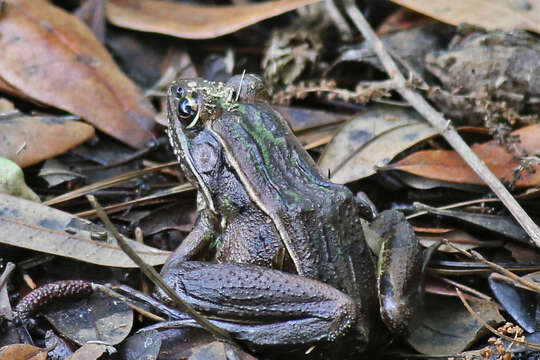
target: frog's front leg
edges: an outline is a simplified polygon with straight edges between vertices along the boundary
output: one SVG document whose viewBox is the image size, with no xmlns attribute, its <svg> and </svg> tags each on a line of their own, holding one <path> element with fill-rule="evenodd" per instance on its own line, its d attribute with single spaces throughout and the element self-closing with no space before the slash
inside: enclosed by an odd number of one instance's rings
<svg viewBox="0 0 540 360">
<path fill-rule="evenodd" d="M 235 338 L 256 346 L 309 344 L 320 341 L 330 341 L 346 331 L 354 322 L 356 317 L 353 299 L 338 290 L 322 282 L 296 275 L 251 264 L 231 263 L 221 263 L 217 264 L 194 261 L 178 262 L 163 274 L 165 280 L 182 299 L 210 318 L 219 326 L 232 333 Z M 181 325 L 198 326 L 192 320 L 184 320 Z M 157 296 L 167 301 L 167 296 L 159 290 Z"/>
<path fill-rule="evenodd" d="M 204 210 L 199 212 L 199 215 L 192 230 L 175 251 L 171 255 L 162 269 L 162 273 L 166 272 L 169 267 L 176 266 L 177 263 L 193 259 L 200 253 L 209 246 L 209 244 L 217 239 L 219 230 L 216 218 L 209 210 Z"/>
</svg>

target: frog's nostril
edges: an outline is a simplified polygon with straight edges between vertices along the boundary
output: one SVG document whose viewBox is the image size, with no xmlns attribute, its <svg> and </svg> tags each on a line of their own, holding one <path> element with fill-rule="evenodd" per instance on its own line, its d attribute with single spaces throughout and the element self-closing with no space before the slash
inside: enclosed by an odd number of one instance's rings
<svg viewBox="0 0 540 360">
<path fill-rule="evenodd" d="M 182 87 L 177 87 L 175 93 L 175 94 L 178 99 L 182 99 L 186 94 L 186 92 L 184 88 Z"/>
</svg>

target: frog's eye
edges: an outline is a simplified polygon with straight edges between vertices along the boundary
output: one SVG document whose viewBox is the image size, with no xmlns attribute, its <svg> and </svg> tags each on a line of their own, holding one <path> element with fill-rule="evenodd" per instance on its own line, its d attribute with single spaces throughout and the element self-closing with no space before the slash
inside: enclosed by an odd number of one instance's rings
<svg viewBox="0 0 540 360">
<path fill-rule="evenodd" d="M 197 111 L 197 103 L 191 98 L 189 98 L 185 97 L 180 100 L 178 104 L 178 113 L 180 117 L 185 119 L 190 118 L 196 115 Z"/>
<path fill-rule="evenodd" d="M 178 110 L 177 108 L 178 115 L 186 127 L 188 129 L 194 126 L 198 119 L 198 112 L 199 108 L 198 101 L 198 97 L 196 93 L 192 93 L 184 96 L 178 100 Z M 186 124 L 189 120 L 190 122 L 187 126 Z"/>
</svg>

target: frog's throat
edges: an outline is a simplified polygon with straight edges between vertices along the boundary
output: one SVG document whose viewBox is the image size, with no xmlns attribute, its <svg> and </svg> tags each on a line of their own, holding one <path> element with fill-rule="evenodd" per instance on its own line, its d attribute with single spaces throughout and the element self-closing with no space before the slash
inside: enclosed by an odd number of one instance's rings
<svg viewBox="0 0 540 360">
<path fill-rule="evenodd" d="M 296 254 L 292 249 L 291 243 L 292 245 L 291 239 L 282 221 L 276 213 L 272 211 L 262 202 L 259 194 L 257 194 L 255 188 L 242 169 L 236 158 L 232 155 L 233 153 L 228 143 L 209 125 L 208 129 L 219 141 L 225 150 L 225 154 L 229 162 L 234 168 L 242 183 L 246 184 L 245 189 L 251 199 L 259 208 L 262 211 L 270 218 L 278 231 L 283 242 L 295 266 L 298 275 L 305 276 L 300 260 Z"/>
<path fill-rule="evenodd" d="M 179 130 L 177 126 L 181 126 L 176 119 L 173 111 L 172 110 L 172 105 L 170 100 L 168 100 L 169 127 L 168 132 L 169 141 L 176 157 L 179 163 L 186 163 L 192 174 L 196 177 L 199 188 L 203 195 L 209 210 L 216 214 L 215 207 L 210 193 L 206 185 L 197 171 L 193 163 L 193 159 L 189 147 L 188 140 L 184 132 Z"/>
<path fill-rule="evenodd" d="M 203 195 L 209 210 L 216 214 L 216 212 L 212 197 L 205 183 L 193 164 L 193 159 L 190 151 L 187 137 L 182 133 L 180 136 L 174 135 L 176 140 L 178 141 L 182 149 L 183 157 L 178 154 L 176 155 L 180 163 L 183 158 L 185 162 L 188 166 L 192 174 L 196 177 L 198 186 Z"/>
</svg>

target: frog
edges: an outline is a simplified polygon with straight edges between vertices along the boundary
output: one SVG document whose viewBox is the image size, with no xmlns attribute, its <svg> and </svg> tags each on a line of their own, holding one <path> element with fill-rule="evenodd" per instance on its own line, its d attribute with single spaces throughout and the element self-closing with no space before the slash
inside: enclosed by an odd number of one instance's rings
<svg viewBox="0 0 540 360">
<path fill-rule="evenodd" d="M 344 344 L 355 349 L 354 354 L 366 351 L 385 330 L 382 322 L 395 331 L 401 332 L 408 320 L 394 320 L 408 313 L 409 303 L 396 300 L 396 295 L 417 293 L 414 281 L 392 288 L 383 295 L 376 289 L 406 274 L 417 275 L 420 263 L 418 247 L 397 245 L 409 265 L 406 271 L 389 260 L 390 248 L 383 246 L 385 253 L 377 264 L 364 239 L 357 199 L 346 186 L 330 182 L 303 147 L 282 115 L 270 105 L 268 92 L 263 80 L 255 74 L 234 75 L 228 82 L 216 82 L 199 78 L 178 80 L 172 83 L 167 92 L 168 135 L 172 149 L 186 177 L 197 189 L 198 217 L 192 230 L 163 266 L 161 273 L 164 279 L 182 299 L 248 347 L 257 349 L 283 347 L 291 348 Z M 402 215 L 387 214 L 393 226 L 378 233 L 383 238 L 400 239 L 414 237 L 414 233 Z M 169 304 L 168 296 L 158 288 L 154 296 Z M 184 319 L 178 322 L 184 326 L 199 326 L 194 320 Z M 384 271 L 389 267 L 394 269 L 394 276 Z M 205 258 L 212 249 L 211 261 Z"/>
</svg>

